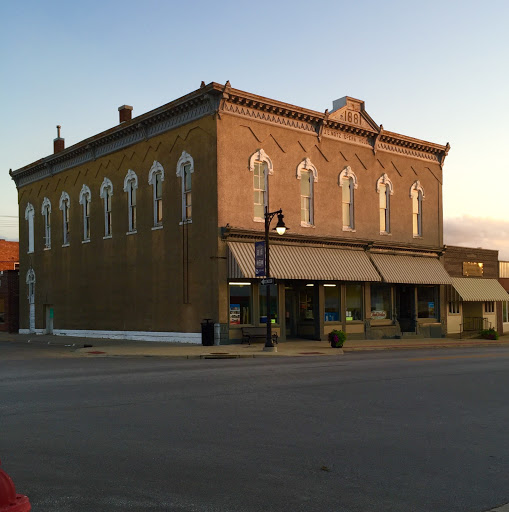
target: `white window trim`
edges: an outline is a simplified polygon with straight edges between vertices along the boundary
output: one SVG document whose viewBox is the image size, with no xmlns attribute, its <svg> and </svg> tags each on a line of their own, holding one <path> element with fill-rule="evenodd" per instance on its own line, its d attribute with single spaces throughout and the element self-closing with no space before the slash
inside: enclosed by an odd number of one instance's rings
<svg viewBox="0 0 509 512">
<path fill-rule="evenodd" d="M 193 174 L 194 172 L 194 161 L 191 155 L 184 151 L 183 151 L 177 163 L 176 173 L 177 177 L 181 177 L 181 188 L 182 210 L 182 220 L 180 223 L 180 225 L 188 223 L 192 223 L 192 214 L 189 219 L 186 216 L 185 184 L 184 167 L 186 164 L 190 164 L 190 173 Z M 192 193 L 192 184 L 191 186 L 191 195 Z"/>
<path fill-rule="evenodd" d="M 157 213 L 156 190 L 156 176 L 159 175 L 161 176 L 161 183 L 164 182 L 164 169 L 162 165 L 158 161 L 154 161 L 151 168 L 149 172 L 148 181 L 149 185 L 152 185 L 153 189 L 153 228 L 162 228 L 162 222 L 160 223 L 157 222 Z"/>
<path fill-rule="evenodd" d="M 314 227 L 314 183 L 318 182 L 318 172 L 316 167 L 312 163 L 310 159 L 306 157 L 298 165 L 296 171 L 296 177 L 299 181 L 301 179 L 301 175 L 303 170 L 312 173 L 313 178 L 310 182 L 310 222 L 308 223 L 301 220 L 301 227 Z"/>
<path fill-rule="evenodd" d="M 25 218 L 28 222 L 28 249 L 27 253 L 34 253 L 34 223 L 35 209 L 31 203 L 27 203 L 25 211 Z"/>
<path fill-rule="evenodd" d="M 376 192 L 380 195 L 380 185 L 385 185 L 389 193 L 386 197 L 386 231 L 380 231 L 380 234 L 387 235 L 391 234 L 391 209 L 390 198 L 394 193 L 393 183 L 392 182 L 386 173 L 384 173 L 379 178 L 376 183 Z"/>
<path fill-rule="evenodd" d="M 261 148 L 252 154 L 249 160 L 249 171 L 254 172 L 254 165 L 257 161 L 261 162 L 265 162 L 267 165 L 268 174 L 272 176 L 274 171 L 272 162 L 270 158 L 262 148 Z"/>
<path fill-rule="evenodd" d="M 70 233 L 69 225 L 70 221 L 70 198 L 67 192 L 63 191 L 61 195 L 59 203 L 59 207 L 62 212 L 62 228 L 63 242 L 62 247 L 67 247 L 70 243 L 69 237 Z M 67 211 L 67 215 L 68 219 L 66 221 L 66 209 Z"/>
<path fill-rule="evenodd" d="M 265 199 L 264 210 L 267 211 L 269 202 L 269 185 L 268 176 L 273 174 L 274 171 L 272 162 L 270 158 L 264 150 L 261 148 L 251 155 L 249 159 L 249 171 L 254 172 L 256 162 L 266 163 L 267 172 L 264 172 L 265 195 Z M 265 219 L 260 217 L 253 217 L 254 222 L 265 222 Z"/>
<path fill-rule="evenodd" d="M 343 225 L 342 230 L 344 231 L 355 232 L 354 200 L 354 192 L 358 187 L 358 183 L 357 178 L 355 174 L 352 170 L 350 166 L 346 166 L 339 175 L 338 180 L 338 184 L 341 188 L 343 185 L 343 179 L 346 178 L 352 179 L 353 186 L 350 190 L 350 226 L 345 226 L 343 219 L 342 221 Z"/>
<path fill-rule="evenodd" d="M 409 196 L 413 201 L 412 193 L 414 190 L 421 193 L 420 198 L 418 197 L 419 212 L 418 213 L 418 233 L 413 235 L 414 238 L 422 238 L 423 226 L 422 201 L 423 202 L 425 198 L 424 190 L 419 180 L 417 180 L 411 185 L 409 192 Z M 413 215 L 413 204 L 412 206 L 412 217 Z M 413 219 L 412 221 L 412 227 L 413 225 Z"/>
<path fill-rule="evenodd" d="M 104 220 L 104 231 L 105 235 L 104 235 L 103 239 L 110 238 L 112 237 L 112 219 L 110 223 L 109 233 L 108 230 L 107 212 L 106 208 L 107 206 L 106 195 L 106 191 L 108 190 L 112 198 L 113 194 L 113 186 L 111 180 L 105 177 L 101 185 L 100 190 L 100 196 L 103 200 Z"/>
<path fill-rule="evenodd" d="M 27 272 L 26 279 L 26 283 L 28 286 L 28 294 L 27 298 L 28 298 L 30 304 L 34 304 L 35 302 L 35 288 L 36 280 L 35 271 L 31 267 Z"/>
<path fill-rule="evenodd" d="M 91 238 L 87 235 L 86 222 L 85 224 L 86 214 L 86 202 L 91 203 L 91 193 L 90 189 L 87 185 L 83 184 L 79 197 L 79 202 L 83 207 L 82 212 L 83 210 L 83 238 L 82 242 L 89 242 Z M 90 223 L 90 217 L 89 219 L 89 225 Z"/>
<path fill-rule="evenodd" d="M 124 190 L 128 195 L 128 234 L 136 233 L 136 228 L 133 224 L 132 213 L 133 204 L 132 203 L 132 189 L 137 190 L 138 186 L 138 178 L 135 172 L 131 169 L 129 169 L 124 180 Z M 132 183 L 132 187 L 130 186 Z"/>
<path fill-rule="evenodd" d="M 46 197 L 44 197 L 42 205 L 41 210 L 44 220 L 44 249 L 47 250 L 51 249 L 51 204 L 50 200 Z"/>
</svg>

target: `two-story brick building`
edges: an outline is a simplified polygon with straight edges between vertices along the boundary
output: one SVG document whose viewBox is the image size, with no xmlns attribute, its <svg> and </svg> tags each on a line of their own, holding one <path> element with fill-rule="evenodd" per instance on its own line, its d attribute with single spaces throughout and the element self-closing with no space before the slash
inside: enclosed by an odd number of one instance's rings
<svg viewBox="0 0 509 512">
<path fill-rule="evenodd" d="M 323 339 L 332 328 L 342 328 L 352 337 L 398 336 L 407 333 L 436 336 L 444 333 L 446 314 L 443 286 L 452 282 L 440 261 L 443 249 L 442 224 L 442 167 L 450 146 L 431 143 L 384 130 L 366 112 L 364 102 L 347 96 L 334 102 L 332 111 L 317 112 L 220 85 L 211 83 L 160 108 L 131 119 L 131 106 L 120 107 L 120 125 L 65 149 L 60 134 L 55 141 L 55 153 L 11 173 L 19 192 L 21 269 L 28 300 L 21 300 L 21 330 L 72 335 L 140 338 L 200 342 L 200 321 L 210 317 L 216 325 L 216 338 L 223 343 L 239 340 L 242 325 L 265 325 L 268 317 L 282 340 L 291 337 Z M 264 209 L 271 211 L 282 209 L 289 231 L 282 237 L 271 235 L 271 275 L 277 279 L 268 309 L 262 284 L 255 273 L 254 242 L 264 239 Z"/>
</svg>

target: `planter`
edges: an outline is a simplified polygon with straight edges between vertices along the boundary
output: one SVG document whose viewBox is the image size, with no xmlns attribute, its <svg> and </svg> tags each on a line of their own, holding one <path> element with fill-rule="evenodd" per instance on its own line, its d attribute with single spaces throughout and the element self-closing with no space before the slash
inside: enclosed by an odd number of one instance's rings
<svg viewBox="0 0 509 512">
<path fill-rule="evenodd" d="M 328 338 L 329 341 L 332 348 L 342 349 L 344 342 L 346 339 L 346 335 L 343 331 L 339 330 L 334 330 L 329 333 Z"/>
</svg>

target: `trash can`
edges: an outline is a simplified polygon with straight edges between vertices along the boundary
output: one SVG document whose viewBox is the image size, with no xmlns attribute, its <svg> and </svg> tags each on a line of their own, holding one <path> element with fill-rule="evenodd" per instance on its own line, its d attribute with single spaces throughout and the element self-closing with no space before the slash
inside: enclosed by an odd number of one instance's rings
<svg viewBox="0 0 509 512">
<path fill-rule="evenodd" d="M 210 319 L 206 319 L 201 323 L 202 333 L 202 345 L 206 346 L 210 346 L 214 345 L 214 322 Z"/>
</svg>

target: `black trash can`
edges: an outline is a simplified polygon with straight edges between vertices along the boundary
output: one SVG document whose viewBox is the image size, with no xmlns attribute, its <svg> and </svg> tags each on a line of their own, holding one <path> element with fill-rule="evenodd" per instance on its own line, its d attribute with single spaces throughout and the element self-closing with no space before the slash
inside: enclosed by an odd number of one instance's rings
<svg viewBox="0 0 509 512">
<path fill-rule="evenodd" d="M 214 345 L 214 322 L 210 319 L 206 319 L 201 323 L 202 333 L 202 345 L 206 346 L 210 346 Z"/>
</svg>

